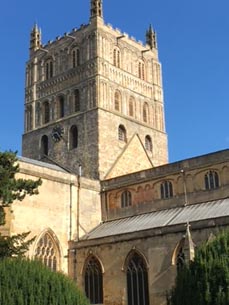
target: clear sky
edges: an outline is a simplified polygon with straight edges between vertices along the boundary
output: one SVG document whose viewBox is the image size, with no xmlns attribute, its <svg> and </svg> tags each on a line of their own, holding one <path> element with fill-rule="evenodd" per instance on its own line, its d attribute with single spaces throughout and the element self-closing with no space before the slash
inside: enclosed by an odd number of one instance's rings
<svg viewBox="0 0 229 305">
<path fill-rule="evenodd" d="M 160 0 L 156 1 L 150 0 L 103 0 L 105 22 L 111 24 L 139 40 L 145 41 L 145 31 L 151 22 L 156 31 L 158 38 L 159 55 L 163 70 L 164 95 L 166 122 L 166 126 L 169 142 L 169 158 L 171 162 L 227 148 L 229 143 L 229 129 L 228 125 L 229 105 L 229 0 L 223 0 Z M 0 4 L 0 65 L 1 69 L 0 78 L 1 93 L 0 106 L 0 150 L 17 150 L 21 155 L 21 138 L 23 131 L 23 115 L 24 93 L 25 63 L 28 58 L 29 38 L 30 30 L 36 21 L 42 30 L 43 43 L 67 32 L 83 23 L 88 23 L 90 0 L 41 0 L 37 1 L 25 0 L 2 0 Z"/>
</svg>

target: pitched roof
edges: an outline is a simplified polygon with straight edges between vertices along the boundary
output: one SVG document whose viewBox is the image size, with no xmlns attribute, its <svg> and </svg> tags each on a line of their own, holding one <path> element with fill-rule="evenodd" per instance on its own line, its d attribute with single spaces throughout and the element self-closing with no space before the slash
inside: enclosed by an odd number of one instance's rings
<svg viewBox="0 0 229 305">
<path fill-rule="evenodd" d="M 222 217 L 229 216 L 229 198 L 221 199 L 222 200 L 213 201 L 174 208 L 158 211 L 120 219 L 111 221 L 104 222 L 91 231 L 87 235 L 83 236 L 81 240 L 89 240 L 123 234 L 137 232 L 150 229 L 176 225 L 181 224 L 191 223 L 196 221 L 219 218 Z"/>
</svg>

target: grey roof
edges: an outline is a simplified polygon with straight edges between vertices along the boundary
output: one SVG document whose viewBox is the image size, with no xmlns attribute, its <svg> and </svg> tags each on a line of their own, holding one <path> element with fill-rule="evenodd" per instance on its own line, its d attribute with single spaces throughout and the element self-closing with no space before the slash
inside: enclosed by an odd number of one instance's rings
<svg viewBox="0 0 229 305">
<path fill-rule="evenodd" d="M 31 164 L 46 168 L 47 168 L 59 171 L 64 172 L 66 173 L 67 171 L 62 168 L 61 167 L 57 165 L 44 162 L 28 158 L 19 156 L 18 159 L 20 161 Z"/>
<path fill-rule="evenodd" d="M 196 204 L 181 207 L 158 211 L 120 219 L 111 221 L 108 221 L 101 224 L 82 238 L 84 240 L 100 238 L 123 234 L 157 228 L 181 224 L 189 223 L 202 220 L 211 219 L 227 216 L 229 216 L 229 198 L 219 200 Z"/>
</svg>

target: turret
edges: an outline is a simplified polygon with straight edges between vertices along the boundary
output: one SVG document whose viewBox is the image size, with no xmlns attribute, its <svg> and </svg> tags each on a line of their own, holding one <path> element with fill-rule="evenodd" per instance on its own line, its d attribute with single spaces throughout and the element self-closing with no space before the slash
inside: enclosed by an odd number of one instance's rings
<svg viewBox="0 0 229 305">
<path fill-rule="evenodd" d="M 38 29 L 38 27 L 36 23 L 31 31 L 30 38 L 30 55 L 35 51 L 39 49 L 41 46 L 41 31 L 42 30 Z"/>
<path fill-rule="evenodd" d="M 91 19 L 97 17 L 103 18 L 103 9 L 102 0 L 91 0 Z"/>
<path fill-rule="evenodd" d="M 146 44 L 148 44 L 149 45 L 151 49 L 156 48 L 157 50 L 157 43 L 156 32 L 153 30 L 151 25 L 150 25 L 148 30 L 146 32 Z"/>
</svg>

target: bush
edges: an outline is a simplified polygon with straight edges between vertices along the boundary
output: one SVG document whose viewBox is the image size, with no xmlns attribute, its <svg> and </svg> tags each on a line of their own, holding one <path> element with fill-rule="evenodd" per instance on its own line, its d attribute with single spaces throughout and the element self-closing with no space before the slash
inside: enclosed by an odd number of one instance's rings
<svg viewBox="0 0 229 305">
<path fill-rule="evenodd" d="M 229 305 L 229 232 L 223 232 L 212 241 L 201 246 L 196 252 L 194 261 L 179 270 L 174 287 L 170 293 L 168 304 L 173 305 Z"/>
<path fill-rule="evenodd" d="M 0 261 L 0 304 L 9 305 L 89 305 L 88 301 L 84 295 L 78 290 L 74 282 L 61 273 L 55 273 L 50 270 L 41 263 L 37 261 L 31 261 L 24 259 L 4 259 Z"/>
</svg>

